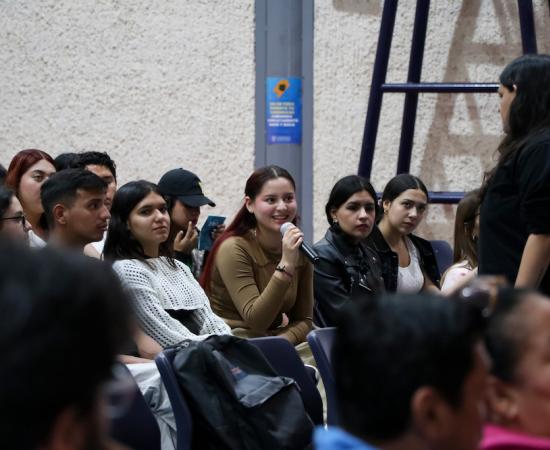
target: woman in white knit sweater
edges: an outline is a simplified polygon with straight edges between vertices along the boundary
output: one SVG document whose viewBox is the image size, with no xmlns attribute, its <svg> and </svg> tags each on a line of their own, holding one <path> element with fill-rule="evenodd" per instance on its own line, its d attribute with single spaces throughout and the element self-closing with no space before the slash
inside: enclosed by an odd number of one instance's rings
<svg viewBox="0 0 550 450">
<path fill-rule="evenodd" d="M 127 183 L 118 190 L 113 200 L 109 229 L 104 251 L 105 258 L 114 261 L 113 267 L 133 299 L 140 328 L 162 348 L 175 344 L 185 339 L 202 339 L 213 334 L 230 334 L 230 330 L 223 320 L 218 317 L 212 312 L 208 299 L 203 290 L 191 273 L 188 267 L 171 257 L 171 244 L 167 242 L 170 228 L 170 220 L 165 201 L 155 184 L 143 180 Z"/>
</svg>

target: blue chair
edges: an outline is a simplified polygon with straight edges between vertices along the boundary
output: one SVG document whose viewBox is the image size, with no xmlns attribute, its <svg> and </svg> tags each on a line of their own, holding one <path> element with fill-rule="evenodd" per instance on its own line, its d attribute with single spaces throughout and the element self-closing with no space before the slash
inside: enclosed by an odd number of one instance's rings
<svg viewBox="0 0 550 450">
<path fill-rule="evenodd" d="M 331 360 L 331 355 L 336 328 L 330 327 L 313 330 L 308 334 L 307 339 L 323 381 L 327 398 L 327 423 L 330 425 L 338 425 L 337 408 L 337 398 L 335 388 L 335 383 L 333 370 Z"/>
<path fill-rule="evenodd" d="M 323 425 L 323 407 L 321 397 L 313 379 L 310 375 L 292 344 L 283 338 L 274 336 L 275 337 L 268 337 L 252 338 L 247 341 L 259 348 L 275 371 L 278 375 L 294 379 L 300 388 L 300 393 L 306 410 L 312 421 L 317 425 Z"/>
<path fill-rule="evenodd" d="M 175 418 L 177 431 L 177 450 L 190 450 L 192 439 L 192 423 L 191 414 L 179 385 L 172 365 L 176 353 L 176 349 L 167 349 L 157 355 L 155 361 L 168 394 L 171 403 Z"/>
<path fill-rule="evenodd" d="M 439 270 L 441 275 L 452 265 L 453 261 L 453 249 L 447 241 L 441 240 L 431 240 L 430 243 L 433 249 Z"/>
<path fill-rule="evenodd" d="M 123 364 L 117 364 L 116 373 L 121 375 L 117 379 L 125 384 L 132 395 L 127 406 L 122 414 L 111 419 L 109 426 L 109 434 L 116 441 L 135 450 L 161 450 L 161 440 L 160 431 L 156 420 L 149 407 L 145 401 L 138 386 L 128 368 Z M 120 394 L 107 392 L 107 402 L 108 408 L 117 409 L 116 404 L 120 402 Z"/>
</svg>

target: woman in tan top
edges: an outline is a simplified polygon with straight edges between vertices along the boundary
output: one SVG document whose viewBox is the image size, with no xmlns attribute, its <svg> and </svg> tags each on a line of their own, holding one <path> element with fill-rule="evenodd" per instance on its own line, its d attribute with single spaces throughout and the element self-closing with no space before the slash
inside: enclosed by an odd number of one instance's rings
<svg viewBox="0 0 550 450">
<path fill-rule="evenodd" d="M 295 223 L 297 207 L 294 180 L 286 170 L 275 165 L 257 169 L 246 182 L 244 204 L 224 233 L 216 242 L 207 260 L 201 282 L 210 298 L 211 305 L 215 314 L 223 318 L 236 334 L 246 337 L 278 335 L 287 339 L 294 345 L 304 342 L 312 326 L 313 294 L 312 267 L 299 251 L 299 247 L 303 240 L 303 233 L 296 227 L 290 228 L 281 239 L 280 226 L 287 222 Z"/>
</svg>

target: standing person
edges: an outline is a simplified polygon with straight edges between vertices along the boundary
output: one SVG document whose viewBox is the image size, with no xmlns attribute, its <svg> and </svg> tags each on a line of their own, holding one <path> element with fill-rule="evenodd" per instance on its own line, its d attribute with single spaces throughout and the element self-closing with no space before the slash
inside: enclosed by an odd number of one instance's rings
<svg viewBox="0 0 550 450">
<path fill-rule="evenodd" d="M 368 180 L 356 175 L 349 175 L 337 181 L 331 191 L 325 208 L 326 216 L 330 226 L 323 238 L 313 246 L 320 259 L 314 268 L 314 294 L 316 305 L 317 320 L 321 321 L 323 326 L 335 326 L 340 313 L 352 299 L 376 294 L 384 290 L 381 262 L 376 252 L 367 247 L 365 240 L 370 234 L 376 222 L 377 210 L 376 192 Z"/>
<path fill-rule="evenodd" d="M 460 285 L 467 283 L 469 279 L 476 275 L 478 267 L 477 246 L 479 234 L 479 217 L 480 201 L 479 190 L 475 190 L 466 194 L 458 204 L 456 212 L 454 232 L 454 249 L 453 264 L 447 269 L 442 277 L 441 285 L 443 293 L 449 293 L 453 291 Z"/>
<path fill-rule="evenodd" d="M 514 286 L 537 289 L 546 294 L 550 294 L 550 273 L 547 269 L 550 261 L 550 144 L 550 55 L 525 55 L 514 60 L 501 72 L 499 89 L 501 118 L 505 135 L 498 148 L 499 158 L 496 167 L 487 174 L 483 185 L 480 221 L 479 261 L 479 274 L 503 274 Z"/>
<path fill-rule="evenodd" d="M 386 289 L 391 292 L 409 292 L 416 293 L 422 290 L 439 291 L 440 276 L 433 250 L 429 242 L 412 234 L 423 219 L 429 199 L 427 188 L 419 178 L 409 174 L 400 174 L 390 180 L 383 191 L 382 200 L 383 216 L 368 238 L 368 245 L 378 253 L 382 262 Z"/>
<path fill-rule="evenodd" d="M 159 350 L 187 339 L 202 339 L 212 334 L 230 334 L 230 328 L 212 312 L 206 295 L 187 267 L 182 263 L 173 259 L 171 247 L 168 241 L 170 222 L 166 202 L 155 184 L 142 180 L 127 183 L 116 192 L 111 211 L 111 217 L 104 254 L 106 259 L 114 261 L 113 267 L 132 298 L 140 328 L 157 343 Z M 140 343 L 136 342 L 141 353 Z"/>
<path fill-rule="evenodd" d="M 47 233 L 47 227 L 43 213 L 44 212 L 40 198 L 40 190 L 43 183 L 55 172 L 54 162 L 50 155 L 43 151 L 35 149 L 21 150 L 15 155 L 10 163 L 6 179 L 6 185 L 15 192 L 23 208 L 26 217 L 32 228 L 28 234 L 30 247 L 41 247 L 46 245 Z"/>
<path fill-rule="evenodd" d="M 30 225 L 26 219 L 20 202 L 15 195 L 13 191 L 3 186 L 0 186 L 0 235 L 9 238 L 7 239 L 19 240 L 28 243 L 28 232 L 30 229 Z"/>
<path fill-rule="evenodd" d="M 192 258 L 197 250 L 199 231 L 197 225 L 200 214 L 200 208 L 205 205 L 216 207 L 215 203 L 203 194 L 201 182 L 197 175 L 185 169 L 180 168 L 167 171 L 161 178 L 158 184 L 159 190 L 167 200 L 171 220 L 170 239 L 173 244 L 175 258 L 187 265 L 197 278 L 200 274 L 202 269 L 195 261 L 204 261 L 205 254 L 198 258 Z M 226 226 L 222 224 L 217 227 L 213 236 L 214 240 L 222 234 Z"/>
<path fill-rule="evenodd" d="M 281 239 L 280 227 L 287 222 L 296 223 L 297 204 L 294 180 L 286 170 L 277 166 L 267 166 L 256 170 L 246 181 L 244 204 L 224 233 L 215 243 L 206 263 L 201 283 L 209 295 L 213 310 L 229 324 L 235 334 L 247 337 L 274 335 L 282 336 L 295 345 L 303 343 L 312 327 L 313 293 L 312 266 L 298 250 L 304 235 L 296 226 L 289 228 Z"/>
</svg>

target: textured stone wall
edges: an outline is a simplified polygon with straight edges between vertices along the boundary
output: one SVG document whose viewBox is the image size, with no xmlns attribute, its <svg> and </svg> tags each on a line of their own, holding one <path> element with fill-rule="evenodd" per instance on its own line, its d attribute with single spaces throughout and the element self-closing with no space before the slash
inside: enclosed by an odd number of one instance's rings
<svg viewBox="0 0 550 450">
<path fill-rule="evenodd" d="M 254 134 L 254 2 L 250 0 L 137 0 L 57 1 L 5 0 L 0 2 L 0 162 L 6 165 L 17 150 L 36 146 L 56 155 L 62 152 L 95 149 L 108 151 L 118 163 L 120 183 L 141 177 L 156 181 L 164 171 L 180 165 L 196 172 L 203 180 L 206 193 L 218 202 L 217 213 L 231 215 L 240 203 L 245 179 L 253 168 Z M 323 209 L 330 187 L 340 176 L 356 173 L 380 21 L 382 0 L 317 0 L 315 8 L 314 222 L 316 239 L 322 235 L 326 226 Z M 479 184 L 483 171 L 489 167 L 501 133 L 497 95 L 424 95 L 420 99 L 411 172 L 422 177 L 430 189 L 472 189 Z M 425 81 L 495 81 L 503 65 L 521 52 L 516 0 L 439 0 L 432 2 L 423 74 Z M 372 180 L 379 191 L 395 171 L 403 98 L 401 94 L 390 94 L 384 101 Z M 400 1 L 387 81 L 405 81 L 415 1 Z M 455 208 L 433 206 L 422 232 L 431 237 L 449 238 Z M 535 0 L 539 52 L 550 52 L 550 25 L 547 0 Z"/>
<path fill-rule="evenodd" d="M 237 208 L 245 179 L 253 168 L 254 124 L 254 9 L 252 1 L 204 0 L 151 0 L 57 1 L 10 0 L 0 2 L 0 83 L 2 94 L 0 105 L 0 162 L 6 165 L 17 150 L 30 147 L 42 148 L 53 155 L 66 151 L 96 149 L 108 151 L 118 164 L 120 183 L 142 177 L 156 182 L 167 169 L 182 166 L 200 174 L 206 193 L 218 201 L 220 212 L 229 214 Z"/>
</svg>

